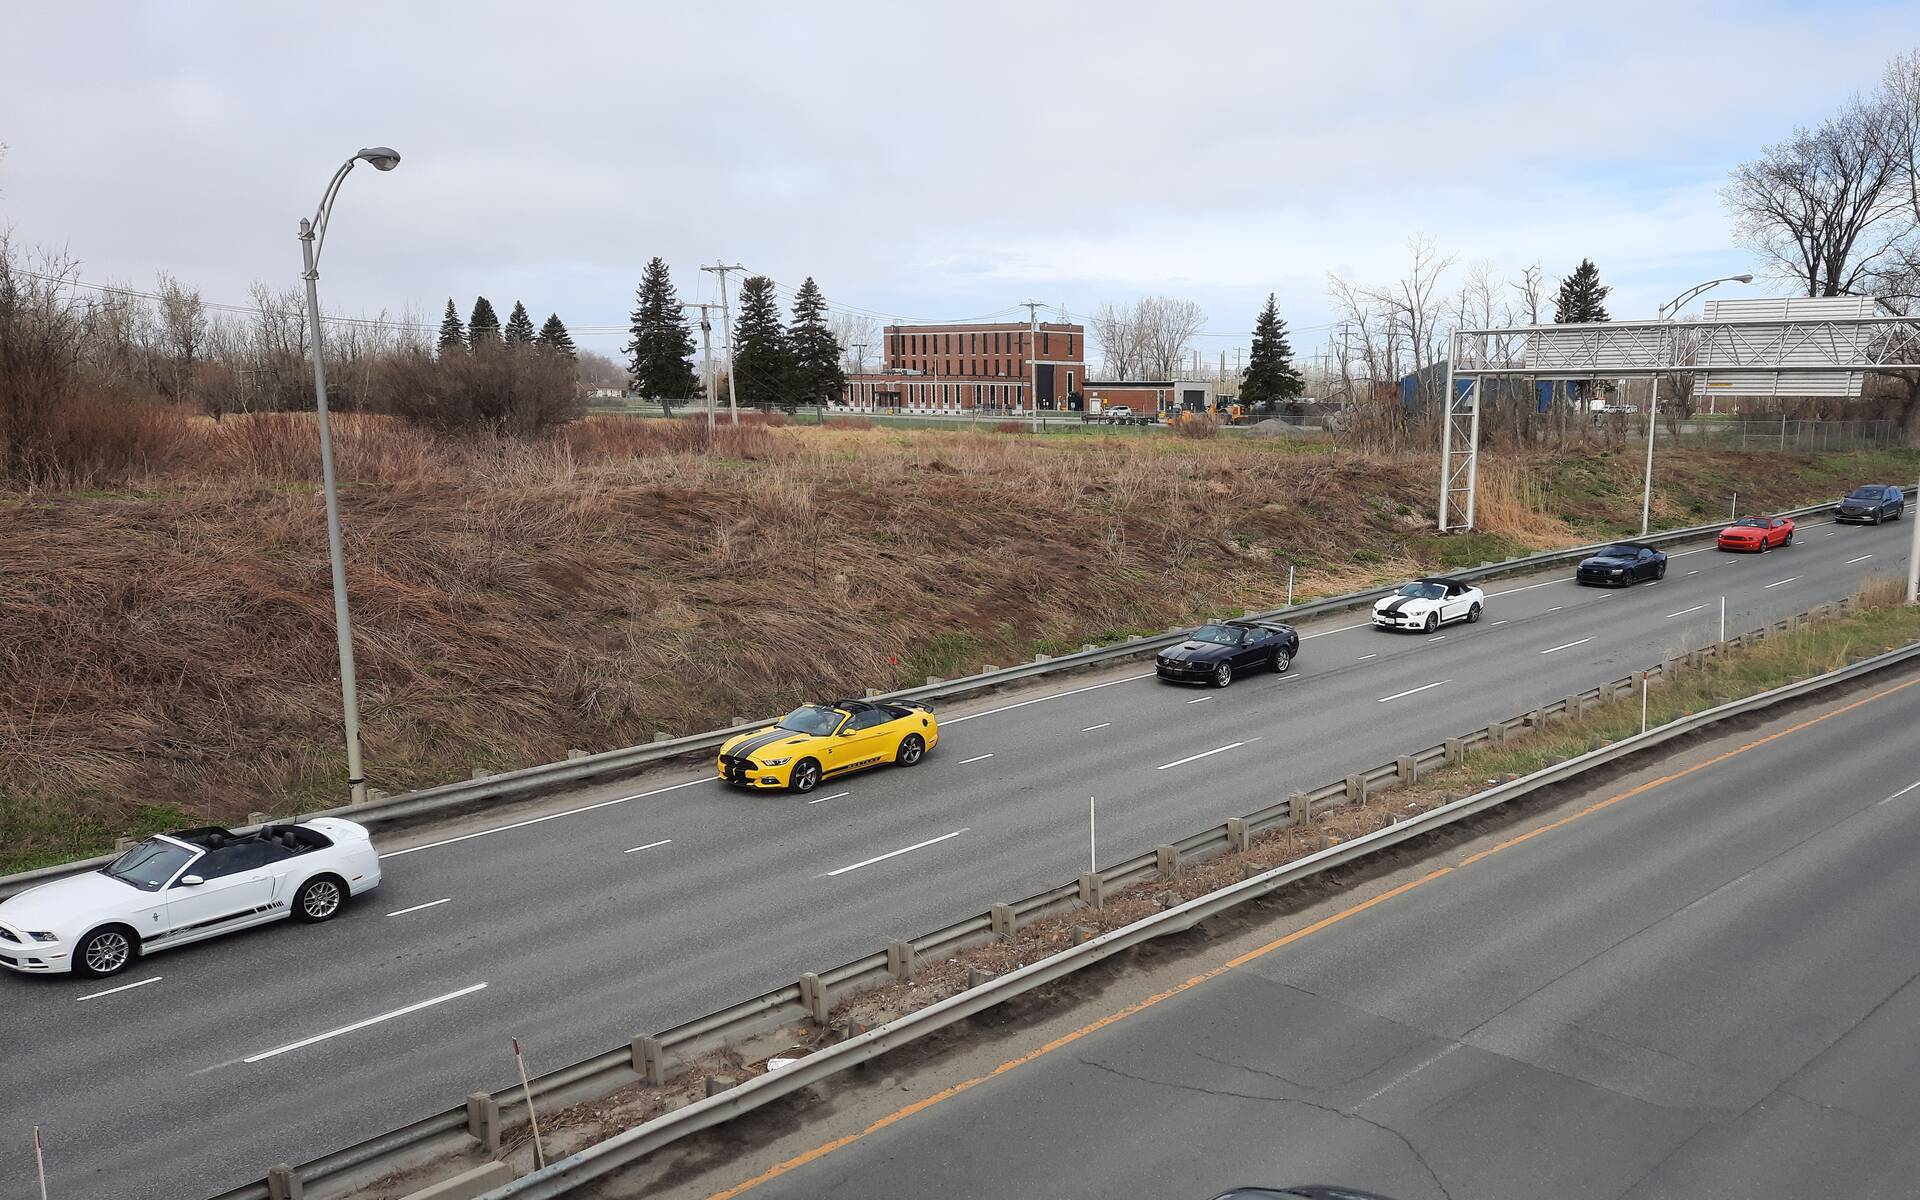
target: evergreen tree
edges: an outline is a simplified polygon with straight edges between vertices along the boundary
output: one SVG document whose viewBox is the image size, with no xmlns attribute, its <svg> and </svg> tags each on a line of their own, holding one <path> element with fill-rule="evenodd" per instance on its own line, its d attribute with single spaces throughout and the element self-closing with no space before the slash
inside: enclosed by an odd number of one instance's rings
<svg viewBox="0 0 1920 1200">
<path fill-rule="evenodd" d="M 1555 323 L 1576 323 L 1607 322 L 1610 318 L 1603 303 L 1611 288 L 1600 284 L 1597 268 L 1591 260 L 1585 258 L 1571 275 L 1562 279 L 1555 297 Z"/>
<path fill-rule="evenodd" d="M 1257 318 L 1246 371 L 1241 387 L 1240 399 L 1244 405 L 1273 404 L 1302 395 L 1304 389 L 1303 380 L 1294 367 L 1285 322 L 1278 316 L 1276 297 L 1271 292 L 1267 303 Z"/>
<path fill-rule="evenodd" d="M 630 360 L 628 370 L 636 395 L 666 401 L 699 396 L 702 392 L 691 362 L 694 346 L 685 311 L 681 308 L 665 262 L 656 255 L 645 268 L 630 321 L 631 340 L 625 348 Z"/>
<path fill-rule="evenodd" d="M 467 346 L 467 332 L 454 307 L 453 301 L 449 299 L 439 332 L 438 347 L 441 352 L 452 350 L 465 350 Z"/>
<path fill-rule="evenodd" d="M 575 346 L 568 331 L 556 314 L 549 315 L 536 338 L 536 343 L 541 347 L 561 353 L 570 359 L 575 357 Z"/>
<path fill-rule="evenodd" d="M 740 296 L 741 312 L 734 325 L 733 369 L 736 373 L 736 391 L 742 403 L 769 410 L 777 404 L 791 409 L 794 405 L 787 391 L 788 346 L 785 332 L 782 328 L 772 280 L 758 275 L 744 279 Z"/>
<path fill-rule="evenodd" d="M 841 346 L 827 324 L 826 303 L 820 290 L 811 277 L 807 277 L 796 294 L 788 337 L 789 396 L 792 403 L 823 404 L 837 400 L 847 380 L 840 363 Z"/>
<path fill-rule="evenodd" d="M 522 302 L 517 301 L 505 327 L 504 338 L 507 345 L 531 345 L 537 333 Z"/>
<path fill-rule="evenodd" d="M 498 346 L 501 340 L 500 322 L 493 307 L 485 296 L 477 298 L 468 322 L 468 344 L 477 351 L 484 346 Z"/>
</svg>

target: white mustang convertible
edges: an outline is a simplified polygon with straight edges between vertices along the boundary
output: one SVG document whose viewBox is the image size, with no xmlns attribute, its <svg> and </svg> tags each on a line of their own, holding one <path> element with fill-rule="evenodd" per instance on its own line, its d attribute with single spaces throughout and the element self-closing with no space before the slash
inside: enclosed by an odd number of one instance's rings
<svg viewBox="0 0 1920 1200">
<path fill-rule="evenodd" d="M 315 818 L 305 823 L 266 826 L 244 835 L 217 828 L 199 828 L 151 837 L 100 869 L 31 888 L 0 903 L 0 966 L 27 973 L 76 973 L 100 978 L 124 970 L 142 955 L 291 916 L 306 922 L 322 922 L 337 914 L 348 898 L 376 887 L 381 879 L 380 864 L 365 827 L 338 818 Z"/>
</svg>

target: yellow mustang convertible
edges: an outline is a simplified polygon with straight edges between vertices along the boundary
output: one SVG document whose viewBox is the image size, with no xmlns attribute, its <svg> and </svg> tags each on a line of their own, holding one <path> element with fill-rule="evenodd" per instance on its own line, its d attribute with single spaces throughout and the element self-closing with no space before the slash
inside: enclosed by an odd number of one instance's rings
<svg viewBox="0 0 1920 1200">
<path fill-rule="evenodd" d="M 928 708 L 910 703 L 846 700 L 798 707 L 773 726 L 737 736 L 722 745 L 716 764 L 717 776 L 726 783 L 753 788 L 783 788 L 802 793 L 810 791 L 824 779 L 889 762 L 911 767 L 938 743 L 938 724 Z"/>
</svg>

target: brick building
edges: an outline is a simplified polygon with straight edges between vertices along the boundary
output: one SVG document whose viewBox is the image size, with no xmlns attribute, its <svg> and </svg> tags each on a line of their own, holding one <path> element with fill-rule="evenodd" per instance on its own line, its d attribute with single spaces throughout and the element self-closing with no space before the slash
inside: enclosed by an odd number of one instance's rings
<svg viewBox="0 0 1920 1200">
<path fill-rule="evenodd" d="M 1075 410 L 1082 407 L 1081 393 L 1085 382 L 1085 332 L 1080 325 L 1041 322 L 1036 333 L 1029 323 L 887 326 L 882 343 L 883 370 L 850 375 L 841 401 L 858 409 L 893 409 L 934 412 L 1031 411 L 1035 392 L 1040 410 Z"/>
</svg>

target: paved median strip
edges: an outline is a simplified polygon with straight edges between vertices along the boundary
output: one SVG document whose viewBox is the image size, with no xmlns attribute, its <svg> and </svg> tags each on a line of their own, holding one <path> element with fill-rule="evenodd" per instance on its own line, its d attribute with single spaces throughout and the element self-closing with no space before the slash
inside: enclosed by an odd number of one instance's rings
<svg viewBox="0 0 1920 1200">
<path fill-rule="evenodd" d="M 933 838 L 853 864 L 827 872 L 826 877 L 835 877 L 955 838 L 969 831 L 968 827 Z"/>
<path fill-rule="evenodd" d="M 484 981 L 467 987 L 284 1045 L 241 1059 L 243 1063 L 252 1064 L 369 1027 L 376 1024 L 407 1015 L 483 990 L 488 986 Z"/>
</svg>

